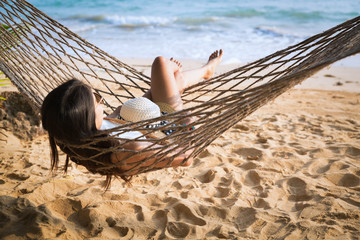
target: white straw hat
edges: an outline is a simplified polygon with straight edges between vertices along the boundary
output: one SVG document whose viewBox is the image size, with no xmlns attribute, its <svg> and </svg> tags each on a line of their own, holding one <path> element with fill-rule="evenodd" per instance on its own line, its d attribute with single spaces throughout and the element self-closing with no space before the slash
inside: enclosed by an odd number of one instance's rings
<svg viewBox="0 0 360 240">
<path fill-rule="evenodd" d="M 122 107 L 120 111 L 120 116 L 126 121 L 135 122 L 154 118 L 162 116 L 161 115 L 160 107 L 150 100 L 144 97 L 138 97 L 133 99 L 132 99 L 125 102 Z"/>
</svg>

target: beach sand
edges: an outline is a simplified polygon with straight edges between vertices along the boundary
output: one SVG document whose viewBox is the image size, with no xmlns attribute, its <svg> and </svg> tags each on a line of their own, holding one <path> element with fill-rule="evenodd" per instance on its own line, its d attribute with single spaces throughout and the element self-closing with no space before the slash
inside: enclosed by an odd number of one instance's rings
<svg viewBox="0 0 360 240">
<path fill-rule="evenodd" d="M 66 175 L 59 170 L 55 175 L 50 175 L 50 166 L 48 140 L 41 129 L 36 126 L 36 118 L 27 110 L 22 113 L 0 111 L 1 125 L 8 130 L 0 130 L 0 239 L 242 239 L 360 239 L 360 68 L 331 67 L 318 73 L 303 83 L 264 106 L 226 132 L 209 146 L 188 168 L 166 169 L 135 176 L 130 185 L 120 180 L 114 180 L 111 189 L 105 192 L 101 186 L 105 177 L 88 173 L 85 169 L 72 163 Z M 151 61 L 132 59 L 131 64 L 148 72 Z M 218 71 L 224 71 L 234 66 L 221 65 Z M 192 65 L 192 61 L 184 61 L 184 68 Z M 2 87 L 1 91 L 15 90 L 11 87 Z M 62 155 L 61 164 L 65 161 Z"/>
</svg>

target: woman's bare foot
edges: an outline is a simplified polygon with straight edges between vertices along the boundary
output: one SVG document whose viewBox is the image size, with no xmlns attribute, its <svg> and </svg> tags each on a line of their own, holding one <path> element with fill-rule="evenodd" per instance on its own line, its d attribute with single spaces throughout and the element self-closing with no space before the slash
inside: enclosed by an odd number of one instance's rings
<svg viewBox="0 0 360 240">
<path fill-rule="evenodd" d="M 179 90 L 179 93 L 182 94 L 187 85 L 187 84 L 183 77 L 183 72 L 182 65 L 179 61 L 174 59 L 175 58 L 170 58 L 170 62 L 175 65 L 176 65 L 174 72 L 174 76 Z"/>
<path fill-rule="evenodd" d="M 215 69 L 220 63 L 222 58 L 223 52 L 223 50 L 221 49 L 219 50 L 217 50 L 211 54 L 207 63 L 207 64 L 203 66 L 206 68 L 206 73 L 205 73 L 203 78 L 206 80 L 210 79 L 213 75 L 215 71 Z"/>
<path fill-rule="evenodd" d="M 173 58 L 169 58 L 171 59 L 169 60 L 177 65 L 177 70 L 176 68 L 175 72 L 178 71 L 182 71 L 182 64 L 177 60 Z"/>
</svg>

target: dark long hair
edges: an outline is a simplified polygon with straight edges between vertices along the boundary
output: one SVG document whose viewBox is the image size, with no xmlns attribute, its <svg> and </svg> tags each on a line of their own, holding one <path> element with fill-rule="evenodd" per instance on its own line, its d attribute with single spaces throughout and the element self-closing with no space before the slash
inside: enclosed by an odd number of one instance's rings
<svg viewBox="0 0 360 240">
<path fill-rule="evenodd" d="M 95 122 L 95 108 L 92 91 L 90 87 L 77 79 L 73 79 L 64 83 L 53 90 L 46 96 L 43 102 L 41 110 L 43 128 L 48 131 L 51 154 L 51 170 L 57 169 L 59 160 L 57 146 L 58 145 L 62 151 L 67 154 L 65 166 L 65 173 L 67 170 L 69 158 L 76 163 L 83 165 L 92 173 L 99 173 L 106 176 L 105 185 L 106 190 L 110 185 L 111 179 L 115 172 L 120 170 L 115 168 L 108 170 L 98 170 L 99 164 L 89 159 L 92 156 L 101 153 L 101 149 L 105 149 L 110 147 L 114 147 L 117 143 L 113 140 L 97 142 L 92 148 L 88 149 L 73 147 L 79 145 L 84 144 L 84 141 L 91 139 L 99 135 L 99 130 L 97 130 Z M 111 151 L 100 155 L 96 160 L 105 164 L 111 164 Z M 121 176 L 124 180 L 128 181 L 128 178 Z"/>
</svg>

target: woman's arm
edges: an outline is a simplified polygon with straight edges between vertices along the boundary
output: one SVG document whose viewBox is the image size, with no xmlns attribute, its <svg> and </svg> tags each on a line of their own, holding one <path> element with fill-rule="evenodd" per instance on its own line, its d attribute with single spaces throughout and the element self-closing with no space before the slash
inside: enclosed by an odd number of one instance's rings
<svg viewBox="0 0 360 240">
<path fill-rule="evenodd" d="M 155 169 L 167 167 L 173 167 L 182 166 L 186 167 L 191 165 L 193 159 L 189 158 L 183 165 L 182 163 L 185 159 L 189 157 L 191 150 L 184 153 L 180 154 L 173 159 L 169 166 L 168 164 L 172 160 L 162 161 L 156 164 L 157 158 L 152 156 L 159 152 L 161 150 L 156 149 L 148 151 L 132 156 L 131 155 L 135 153 L 125 152 L 119 151 L 111 155 L 111 159 L 113 163 L 117 163 L 123 161 L 123 164 L 118 166 L 121 170 L 126 171 L 131 170 L 125 175 L 133 175 L 137 174 L 140 168 L 149 166 L 151 165 L 150 169 Z M 131 142 L 124 145 L 125 149 L 136 151 L 140 151 L 145 148 L 151 146 L 151 148 L 155 148 L 162 147 L 161 145 L 153 145 L 153 143 L 147 142 Z M 163 158 L 170 157 L 180 152 L 180 150 L 176 150 L 172 152 L 172 154 Z M 145 159 L 147 159 L 145 162 L 139 163 Z"/>
<path fill-rule="evenodd" d="M 118 118 L 119 114 L 120 116 L 120 111 L 122 106 L 117 107 L 114 111 L 115 112 L 113 112 L 107 116 L 105 117 L 110 118 Z"/>
</svg>

